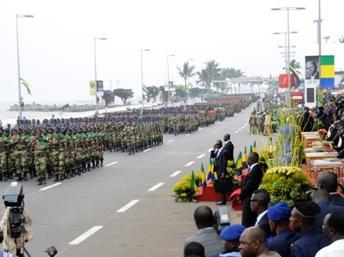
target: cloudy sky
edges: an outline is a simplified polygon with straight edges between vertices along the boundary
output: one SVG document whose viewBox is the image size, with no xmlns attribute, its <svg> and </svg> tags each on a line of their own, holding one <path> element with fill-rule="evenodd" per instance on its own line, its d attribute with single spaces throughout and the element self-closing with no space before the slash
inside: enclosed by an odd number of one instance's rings
<svg viewBox="0 0 344 257">
<path fill-rule="evenodd" d="M 0 0 L 0 103 L 17 103 L 17 75 L 15 14 L 31 14 L 36 16 L 32 19 L 26 18 L 19 19 L 21 76 L 32 86 L 32 97 L 23 92 L 25 102 L 48 102 L 55 103 L 85 101 L 93 99 L 88 94 L 88 84 L 94 77 L 93 37 L 108 37 L 107 41 L 97 41 L 98 79 L 103 79 L 106 89 L 111 87 L 133 88 L 136 95 L 140 95 L 140 48 L 150 48 L 151 52 L 144 52 L 143 57 L 144 83 L 148 85 L 164 85 L 167 80 L 167 54 L 175 54 L 170 59 L 170 79 L 182 84 L 175 66 L 180 66 L 190 57 L 197 70 L 201 69 L 206 61 L 215 60 L 223 67 L 232 67 L 241 69 L 247 75 L 277 76 L 281 72 L 284 62 L 281 51 L 277 46 L 284 44 L 284 36 L 272 36 L 273 32 L 286 31 L 286 12 L 270 11 L 272 7 L 296 6 L 306 7 L 306 11 L 291 11 L 290 16 L 290 29 L 299 33 L 291 36 L 291 44 L 295 45 L 296 59 L 303 64 L 305 55 L 317 55 L 317 30 L 313 20 L 317 19 L 318 7 L 318 0 L 151 0 Z M 344 6 L 344 0 L 322 0 L 322 36 L 331 36 L 327 43 L 323 42 L 323 53 L 336 54 L 336 68 L 344 70 L 344 44 L 338 44 L 338 37 L 344 35 L 342 13 Z"/>
</svg>

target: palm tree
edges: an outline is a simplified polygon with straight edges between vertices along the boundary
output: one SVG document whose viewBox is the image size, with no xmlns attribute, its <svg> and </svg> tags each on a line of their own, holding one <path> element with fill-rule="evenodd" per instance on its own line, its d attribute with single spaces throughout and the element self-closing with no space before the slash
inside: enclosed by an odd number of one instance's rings
<svg viewBox="0 0 344 257">
<path fill-rule="evenodd" d="M 339 38 L 339 43 L 344 44 L 344 36 L 343 34 L 341 38 Z"/>
<path fill-rule="evenodd" d="M 184 79 L 185 89 L 187 92 L 187 87 L 188 79 L 195 75 L 195 73 L 193 72 L 195 68 L 195 66 L 189 66 L 189 63 L 187 62 L 186 61 L 183 65 L 182 69 L 178 67 L 177 67 L 179 75 Z"/>
<path fill-rule="evenodd" d="M 197 72 L 198 78 L 199 76 L 197 83 L 202 85 L 203 86 L 209 91 L 212 85 L 214 80 L 216 80 L 220 79 L 220 73 L 221 69 L 219 68 L 219 64 L 214 60 L 213 60 L 206 63 L 206 67 L 199 72 Z"/>
</svg>

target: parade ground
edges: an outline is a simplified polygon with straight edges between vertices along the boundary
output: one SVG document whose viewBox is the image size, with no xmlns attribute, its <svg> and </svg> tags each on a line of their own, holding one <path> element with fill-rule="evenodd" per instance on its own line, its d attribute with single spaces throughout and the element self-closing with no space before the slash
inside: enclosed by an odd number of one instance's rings
<svg viewBox="0 0 344 257">
<path fill-rule="evenodd" d="M 258 148 L 267 143 L 267 137 L 254 137 L 249 134 L 248 118 L 253 106 L 253 105 L 229 118 L 208 127 L 202 128 L 191 134 L 182 134 L 178 136 L 164 135 L 164 145 L 130 156 L 126 153 L 117 152 L 113 153 L 106 152 L 104 158 L 104 167 L 87 173 L 82 176 L 57 183 L 50 181 L 45 185 L 39 188 L 34 180 L 24 182 L 25 206 L 33 221 L 33 240 L 25 245 L 33 257 L 40 257 L 47 256 L 46 248 L 53 245 L 57 248 L 61 257 L 95 256 L 120 256 L 143 257 L 160 256 L 169 257 L 182 256 L 183 244 L 185 238 L 196 231 L 193 219 L 193 212 L 196 206 L 203 205 L 209 205 L 215 212 L 216 208 L 215 202 L 184 203 L 174 202 L 172 186 L 184 175 L 192 171 L 199 171 L 202 162 L 207 168 L 209 157 L 209 150 L 214 144 L 217 139 L 221 139 L 225 133 L 230 133 L 232 141 L 235 147 L 234 155 L 243 150 L 244 146 L 250 146 L 256 139 Z M 240 223 L 240 212 L 230 211 L 231 223 Z M 8 183 L 1 182 L 0 191 L 3 192 Z"/>
</svg>

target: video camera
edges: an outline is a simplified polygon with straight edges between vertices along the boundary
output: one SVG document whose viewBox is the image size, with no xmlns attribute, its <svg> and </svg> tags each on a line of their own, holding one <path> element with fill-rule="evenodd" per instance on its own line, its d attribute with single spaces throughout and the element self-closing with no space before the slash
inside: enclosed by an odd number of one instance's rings
<svg viewBox="0 0 344 257">
<path fill-rule="evenodd" d="M 229 216 L 230 218 L 228 207 L 224 206 L 221 206 L 217 208 L 217 209 L 214 213 L 214 226 L 218 233 L 220 233 L 224 227 L 225 227 L 231 224 L 230 221 Z"/>
</svg>

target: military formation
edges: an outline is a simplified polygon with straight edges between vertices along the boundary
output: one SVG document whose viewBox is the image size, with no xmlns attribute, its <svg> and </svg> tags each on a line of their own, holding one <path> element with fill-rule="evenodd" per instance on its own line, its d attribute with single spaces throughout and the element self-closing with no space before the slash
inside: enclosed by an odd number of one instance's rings
<svg viewBox="0 0 344 257">
<path fill-rule="evenodd" d="M 54 181 L 61 181 L 91 171 L 96 168 L 103 166 L 104 157 L 104 151 L 112 152 L 116 151 L 125 152 L 131 155 L 152 147 L 163 144 L 163 133 L 170 133 L 176 135 L 183 133 L 191 133 L 198 130 L 198 128 L 213 124 L 218 120 L 222 120 L 229 116 L 233 116 L 235 112 L 247 107 L 251 102 L 246 100 L 239 105 L 218 106 L 214 105 L 199 104 L 183 107 L 174 107 L 144 110 L 131 110 L 123 112 L 106 113 L 102 116 L 64 119 L 27 120 L 27 119 L 18 120 L 14 126 L 9 125 L 5 128 L 0 127 L 0 179 L 5 181 L 15 179 L 19 181 L 35 178 L 39 185 L 46 184 L 48 179 L 54 179 Z"/>
</svg>

